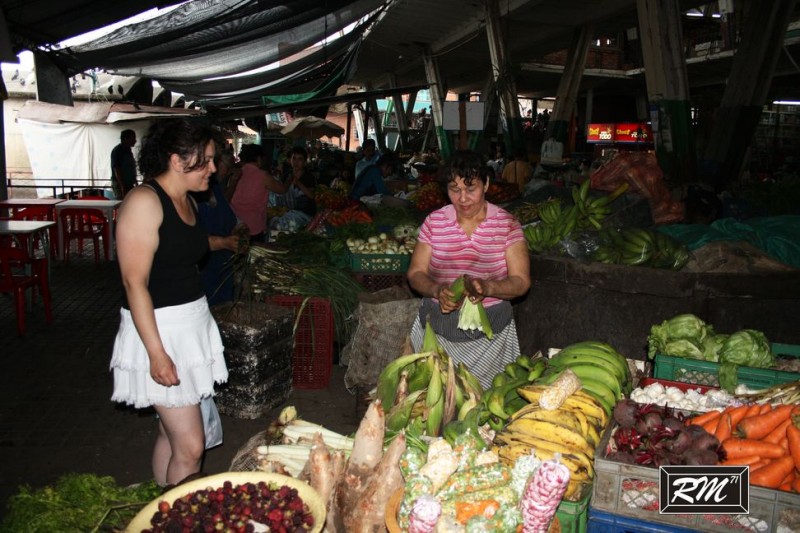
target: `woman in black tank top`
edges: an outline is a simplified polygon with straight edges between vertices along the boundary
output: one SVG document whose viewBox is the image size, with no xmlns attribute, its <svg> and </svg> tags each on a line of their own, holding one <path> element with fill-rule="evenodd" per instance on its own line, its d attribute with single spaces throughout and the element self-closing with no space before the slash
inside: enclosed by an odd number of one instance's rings
<svg viewBox="0 0 800 533">
<path fill-rule="evenodd" d="M 205 446 L 205 435 L 199 402 L 214 395 L 214 383 L 227 381 L 227 374 L 219 333 L 209 311 L 196 264 L 211 250 L 228 249 L 236 252 L 238 237 L 209 237 L 198 222 L 195 205 L 188 193 L 207 190 L 210 174 L 214 172 L 215 132 L 204 124 L 183 119 L 155 120 L 143 140 L 138 163 L 144 184 L 127 195 L 120 209 L 117 227 L 118 256 L 124 291 L 120 330 L 117 335 L 111 365 L 114 375 L 114 400 L 140 407 L 153 406 L 159 416 L 159 429 L 152 460 L 155 479 L 160 485 L 174 484 L 199 471 Z"/>
</svg>

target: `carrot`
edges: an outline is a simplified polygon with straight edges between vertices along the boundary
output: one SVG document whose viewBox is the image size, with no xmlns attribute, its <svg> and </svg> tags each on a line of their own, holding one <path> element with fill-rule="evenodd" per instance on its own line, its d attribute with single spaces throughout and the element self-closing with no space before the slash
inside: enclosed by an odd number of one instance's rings
<svg viewBox="0 0 800 533">
<path fill-rule="evenodd" d="M 707 422 L 709 422 L 713 420 L 717 420 L 720 416 L 721 412 L 716 410 L 712 410 L 705 413 L 701 415 L 696 416 L 687 420 L 687 425 L 697 425 L 701 426 Z"/>
<path fill-rule="evenodd" d="M 800 476 L 798 476 L 792 484 L 792 488 L 794 492 L 800 493 Z"/>
<path fill-rule="evenodd" d="M 760 411 L 763 406 L 759 404 L 752 404 L 749 408 L 745 415 L 745 418 L 752 416 L 759 415 Z"/>
<path fill-rule="evenodd" d="M 732 433 L 732 422 L 730 413 L 723 413 L 718 419 L 718 423 L 714 434 L 719 442 L 721 442 L 731 437 Z"/>
<path fill-rule="evenodd" d="M 759 440 L 767 436 L 773 430 L 785 420 L 788 419 L 793 409 L 793 405 L 781 405 L 776 408 L 764 414 L 743 419 L 737 426 L 737 436 L 749 439 Z"/>
<path fill-rule="evenodd" d="M 772 408 L 771 404 L 767 404 L 769 403 L 762 405 L 759 412 L 759 414 L 765 414 L 771 411 L 773 409 Z"/>
<path fill-rule="evenodd" d="M 735 428 L 738 423 L 746 416 L 751 407 L 752 406 L 746 405 L 741 405 L 730 410 L 729 414 L 731 419 L 731 427 Z"/>
<path fill-rule="evenodd" d="M 779 485 L 778 490 L 789 492 L 791 492 L 792 488 L 792 486 L 791 482 L 786 482 L 788 483 L 783 483 Z"/>
<path fill-rule="evenodd" d="M 782 485 L 786 483 L 787 483 L 791 484 L 794 480 L 796 476 L 796 473 L 793 468 L 782 480 L 780 484 Z"/>
<path fill-rule="evenodd" d="M 787 455 L 776 459 L 750 473 L 750 484 L 770 488 L 776 488 L 780 486 L 782 480 L 790 472 L 794 470 L 794 463 L 791 457 Z"/>
<path fill-rule="evenodd" d="M 750 465 L 750 469 L 751 473 L 757 469 L 758 469 L 769 464 L 770 460 L 768 459 L 761 459 L 761 460 L 757 462 Z"/>
<path fill-rule="evenodd" d="M 751 465 L 756 463 L 762 460 L 760 456 L 756 455 L 751 456 L 746 456 L 733 459 L 729 458 L 725 460 L 720 463 L 722 465 Z"/>
<path fill-rule="evenodd" d="M 787 439 L 789 452 L 794 461 L 795 467 L 800 472 L 800 428 L 796 425 L 792 424 L 787 429 Z"/>
<path fill-rule="evenodd" d="M 765 436 L 762 440 L 767 442 L 778 443 L 786 437 L 786 431 L 789 425 L 792 423 L 790 418 L 788 418 L 778 425 L 775 429 Z"/>
<path fill-rule="evenodd" d="M 780 445 L 751 439 L 729 438 L 721 444 L 726 452 L 728 459 L 758 455 L 766 459 L 778 458 L 785 455 L 785 451 Z"/>
</svg>

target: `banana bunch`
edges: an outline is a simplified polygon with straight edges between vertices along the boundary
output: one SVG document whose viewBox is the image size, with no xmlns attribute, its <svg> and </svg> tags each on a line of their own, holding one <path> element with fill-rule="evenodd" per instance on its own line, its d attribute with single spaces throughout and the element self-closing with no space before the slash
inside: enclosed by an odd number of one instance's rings
<svg viewBox="0 0 800 533">
<path fill-rule="evenodd" d="M 402 356 L 389 363 L 379 375 L 376 395 L 386 411 L 385 424 L 390 433 L 397 433 L 419 418 L 424 422 L 425 432 L 430 437 L 440 436 L 451 421 L 465 421 L 471 410 L 479 405 L 482 394 L 482 389 L 478 380 L 463 364 L 454 362 L 438 345 L 435 334 L 428 323 L 421 352 Z M 457 426 L 452 429 L 462 431 L 466 428 Z M 477 418 L 473 424 L 477 435 Z"/>
<path fill-rule="evenodd" d="M 534 220 L 539 217 L 539 204 L 525 202 L 511 210 L 511 214 L 516 217 L 521 224 L 526 224 Z"/>
<path fill-rule="evenodd" d="M 478 420 L 481 425 L 488 423 L 490 427 L 496 431 L 500 430 L 507 419 L 520 409 L 528 404 L 519 394 L 517 388 L 530 384 L 543 375 L 546 368 L 545 359 L 540 356 L 532 358 L 526 355 L 519 355 L 515 361 L 506 365 L 503 371 L 494 376 L 491 387 L 483 392 L 479 408 Z"/>
<path fill-rule="evenodd" d="M 592 255 L 595 261 L 612 264 L 639 265 L 679 270 L 685 265 L 689 258 L 689 253 L 686 246 L 664 233 L 642 228 L 626 227 L 617 229 L 604 228 L 600 233 L 600 244 Z"/>
<path fill-rule="evenodd" d="M 572 196 L 573 202 L 579 213 L 579 218 L 578 227 L 581 229 L 593 228 L 599 230 L 603 227 L 603 221 L 612 211 L 610 204 L 628 189 L 629 185 L 625 182 L 608 195 L 594 198 L 589 198 L 590 180 L 586 179 L 579 187 L 572 188 Z"/>
<path fill-rule="evenodd" d="M 548 366 L 553 372 L 541 380 L 542 384 L 548 385 L 557 379 L 559 374 L 566 369 L 572 371 L 580 380 L 583 392 L 594 398 L 602 406 L 606 414 L 610 416 L 618 400 L 630 393 L 631 385 L 630 373 L 626 359 L 608 344 L 597 341 L 584 341 L 567 346 L 549 359 Z"/>
<path fill-rule="evenodd" d="M 528 403 L 509 418 L 507 423 L 495 436 L 493 447 L 504 464 L 513 465 L 518 458 L 532 453 L 542 460 L 550 460 L 560 453 L 560 460 L 570 471 L 570 480 L 564 498 L 575 502 L 587 493 L 594 477 L 594 452 L 610 419 L 604 407 L 592 396 L 580 389 L 566 398 L 559 408 L 545 411 L 539 404 L 540 399 L 549 389 L 548 385 L 536 383 L 518 388 L 519 395 Z"/>
<path fill-rule="evenodd" d="M 568 238 L 574 231 L 590 228 L 601 229 L 603 221 L 611 212 L 610 204 L 628 189 L 627 182 L 608 195 L 589 199 L 590 181 L 586 180 L 578 187 L 574 187 L 571 192 L 573 203 L 569 206 L 564 205 L 560 199 L 549 199 L 538 204 L 540 224 L 528 225 L 523 230 L 529 249 L 535 253 L 542 253 L 555 247 L 564 239 Z"/>
</svg>

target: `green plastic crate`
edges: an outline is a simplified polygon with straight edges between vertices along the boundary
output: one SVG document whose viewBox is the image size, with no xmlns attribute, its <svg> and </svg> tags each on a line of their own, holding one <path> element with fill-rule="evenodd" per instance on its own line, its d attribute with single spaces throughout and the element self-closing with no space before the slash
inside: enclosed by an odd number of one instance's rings
<svg viewBox="0 0 800 533">
<path fill-rule="evenodd" d="M 654 378 L 715 387 L 719 387 L 718 373 L 719 363 L 689 359 L 657 354 L 655 360 Z M 752 367 L 740 366 L 737 372 L 738 382 L 754 389 L 767 388 L 776 385 L 800 380 L 800 373 Z M 775 357 L 781 356 L 800 357 L 800 346 L 787 344 L 774 343 L 770 346 Z"/>
<path fill-rule="evenodd" d="M 353 272 L 362 273 L 405 273 L 408 269 L 410 262 L 410 255 L 406 254 L 351 254 L 350 259 L 350 267 Z"/>
<path fill-rule="evenodd" d="M 557 509 L 556 516 L 559 521 L 561 533 L 586 533 L 588 520 L 588 510 L 589 504 L 592 494 L 592 490 L 588 489 L 585 496 L 579 502 L 562 501 Z"/>
</svg>

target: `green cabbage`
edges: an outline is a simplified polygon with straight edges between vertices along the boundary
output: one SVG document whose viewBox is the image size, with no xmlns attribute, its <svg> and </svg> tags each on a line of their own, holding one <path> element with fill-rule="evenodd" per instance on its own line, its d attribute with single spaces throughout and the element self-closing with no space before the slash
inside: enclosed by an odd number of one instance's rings
<svg viewBox="0 0 800 533">
<path fill-rule="evenodd" d="M 703 358 L 707 361 L 718 362 L 719 358 L 719 351 L 729 336 L 725 334 L 717 334 L 706 337 L 703 343 Z"/>
<path fill-rule="evenodd" d="M 764 334 L 760 331 L 748 329 L 744 329 L 731 334 L 724 342 L 719 352 L 719 361 L 722 363 L 733 363 L 739 365 L 763 368 L 769 368 L 775 366 L 775 358 L 771 351 L 769 342 Z"/>
<path fill-rule="evenodd" d="M 702 346 L 699 346 L 691 340 L 687 339 L 677 339 L 666 341 L 663 352 L 658 352 L 664 355 L 692 359 L 704 360 L 704 354 Z"/>
<path fill-rule="evenodd" d="M 738 384 L 738 374 L 737 376 L 738 365 L 731 363 L 722 363 L 719 367 L 718 375 L 720 387 L 727 392 L 733 394 Z"/>
<path fill-rule="evenodd" d="M 703 359 L 701 346 L 707 337 L 714 334 L 713 328 L 698 317 L 692 314 L 681 314 L 663 322 L 659 325 L 653 325 L 648 339 L 648 356 L 653 359 L 657 353 L 682 357 L 690 357 L 696 359 Z M 689 340 L 702 355 L 687 356 L 676 354 L 668 352 L 667 343 L 678 340 Z M 680 351 L 694 352 L 682 342 Z"/>
</svg>

